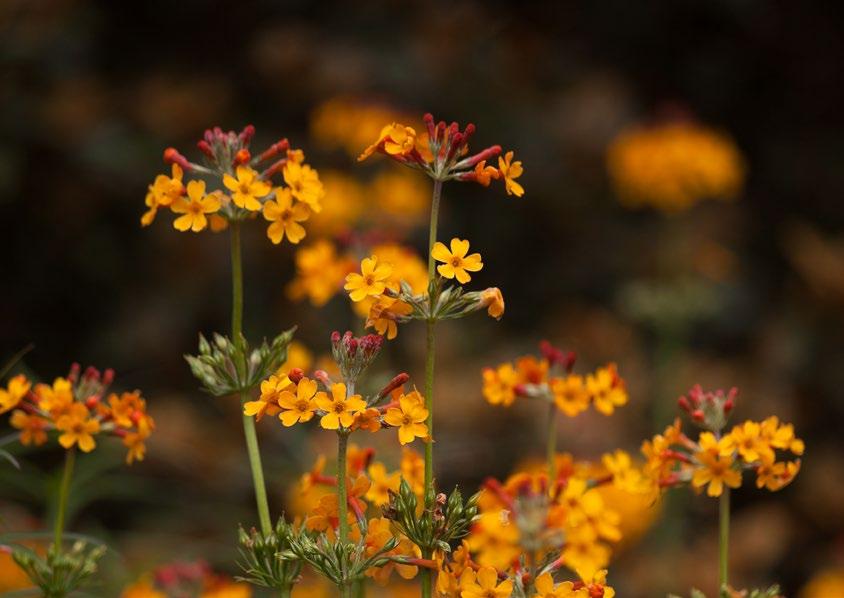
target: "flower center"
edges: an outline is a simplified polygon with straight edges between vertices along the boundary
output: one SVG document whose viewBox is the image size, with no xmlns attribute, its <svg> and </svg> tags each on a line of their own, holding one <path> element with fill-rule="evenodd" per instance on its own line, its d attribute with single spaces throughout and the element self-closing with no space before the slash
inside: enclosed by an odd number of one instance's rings
<svg viewBox="0 0 844 598">
<path fill-rule="evenodd" d="M 304 400 L 305 399 L 301 399 L 297 401 L 295 406 L 298 411 L 304 412 L 308 410 L 308 401 Z"/>
<path fill-rule="evenodd" d="M 457 257 L 453 257 L 451 260 L 451 265 L 454 267 L 459 267 L 461 263 L 461 258 Z"/>
<path fill-rule="evenodd" d="M 367 286 L 372 286 L 374 283 L 374 277 L 371 275 L 367 275 L 364 280 Z"/>
<path fill-rule="evenodd" d="M 339 414 L 344 412 L 345 410 L 345 403 L 343 402 L 336 402 L 333 408 L 335 412 Z"/>
</svg>

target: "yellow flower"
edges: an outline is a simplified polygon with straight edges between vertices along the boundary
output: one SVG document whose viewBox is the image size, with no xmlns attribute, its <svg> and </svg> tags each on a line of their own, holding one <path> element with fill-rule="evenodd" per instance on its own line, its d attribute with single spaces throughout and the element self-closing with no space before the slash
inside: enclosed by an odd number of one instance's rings
<svg viewBox="0 0 844 598">
<path fill-rule="evenodd" d="M 288 296 L 295 300 L 308 296 L 313 305 L 319 307 L 328 302 L 341 288 L 344 278 L 349 271 L 354 269 L 354 263 L 349 259 L 338 257 L 333 244 L 325 239 L 320 239 L 310 246 L 296 251 L 295 259 L 297 275 L 287 288 Z"/>
<path fill-rule="evenodd" d="M 236 178 L 227 173 L 223 175 L 223 185 L 232 192 L 232 201 L 240 208 L 255 212 L 261 210 L 262 205 L 259 199 L 265 197 L 270 193 L 272 186 L 268 181 L 260 180 L 257 172 L 250 167 L 241 165 L 236 168 Z"/>
<path fill-rule="evenodd" d="M 443 263 L 436 268 L 439 274 L 445 278 L 450 279 L 456 278 L 459 283 L 464 284 L 470 281 L 471 277 L 467 272 L 476 272 L 482 269 L 483 265 L 480 253 L 467 254 L 469 250 L 469 241 L 453 238 L 450 243 L 450 251 L 442 242 L 436 242 L 432 250 L 431 254 L 435 260 Z"/>
<path fill-rule="evenodd" d="M 280 393 L 290 387 L 293 383 L 285 376 L 271 375 L 268 379 L 261 382 L 259 399 L 255 401 L 251 401 L 244 403 L 244 414 L 248 416 L 256 416 L 256 421 L 260 421 L 265 415 L 275 416 L 281 409 L 279 405 L 279 401 Z"/>
<path fill-rule="evenodd" d="M 305 203 L 294 203 L 289 188 L 275 190 L 276 201 L 268 200 L 263 204 L 263 215 L 265 219 L 271 222 L 267 230 L 267 236 L 275 244 L 279 244 L 286 234 L 291 243 L 298 244 L 306 235 L 305 229 L 299 223 L 307 220 L 311 212 Z"/>
<path fill-rule="evenodd" d="M 495 405 L 509 406 L 513 403 L 516 397 L 514 388 L 519 382 L 519 375 L 510 363 L 503 363 L 495 369 L 489 368 L 485 368 L 482 373 L 483 381 L 482 393 L 484 397 L 490 404 Z"/>
<path fill-rule="evenodd" d="M 369 258 L 363 259 L 361 263 L 361 273 L 354 272 L 346 275 L 346 283 L 344 287 L 349 293 L 351 299 L 355 302 L 361 301 L 367 297 L 377 297 L 383 293 L 386 288 L 386 281 L 392 273 L 392 265 L 385 263 L 378 263 L 378 258 L 374 255 Z"/>
<path fill-rule="evenodd" d="M 394 339 L 397 335 L 398 328 L 397 323 L 397 318 L 411 314 L 413 310 L 410 305 L 400 300 L 381 296 L 370 308 L 369 315 L 366 322 L 366 327 L 373 327 L 380 334 L 384 336 L 389 340 Z"/>
<path fill-rule="evenodd" d="M 56 423 L 56 429 L 62 432 L 58 440 L 62 447 L 68 449 L 78 444 L 79 449 L 86 453 L 92 451 L 96 445 L 93 435 L 100 432 L 100 424 L 98 420 L 91 417 L 89 411 L 83 403 L 72 403 L 68 413 L 60 417 Z"/>
<path fill-rule="evenodd" d="M 763 459 L 769 460 L 773 460 L 774 456 L 774 452 L 770 445 L 762 438 L 760 424 L 752 421 L 747 421 L 742 424 L 735 426 L 726 438 L 728 445 L 735 449 L 746 463 L 751 463 L 759 461 Z"/>
<path fill-rule="evenodd" d="M 389 501 L 389 491 L 397 492 L 401 481 L 401 473 L 397 471 L 392 473 L 388 473 L 383 463 L 375 462 L 369 466 L 367 472 L 371 481 L 371 485 L 365 496 L 367 500 L 378 506 L 386 505 Z"/>
<path fill-rule="evenodd" d="M 478 571 L 476 580 L 467 583 L 461 593 L 461 598 L 509 598 L 513 590 L 513 583 L 508 578 L 498 584 L 498 575 L 496 570 L 491 567 L 483 567 Z"/>
<path fill-rule="evenodd" d="M 428 416 L 428 411 L 424 405 L 424 401 L 420 393 L 414 390 L 410 393 L 400 395 L 399 400 L 399 408 L 393 407 L 385 412 L 384 421 L 388 424 L 398 428 L 399 441 L 403 445 L 411 443 L 417 437 L 426 438 L 428 434 L 428 426 L 424 423 Z"/>
<path fill-rule="evenodd" d="M 503 296 L 499 288 L 495 287 L 490 287 L 481 292 L 481 304 L 487 307 L 487 312 L 489 316 L 499 320 L 503 316 L 505 309 L 505 304 Z"/>
<path fill-rule="evenodd" d="M 285 182 L 289 187 L 292 195 L 299 201 L 307 205 L 312 211 L 319 213 L 322 209 L 320 202 L 324 193 L 324 189 L 316 170 L 307 165 L 294 162 L 288 161 L 283 168 L 283 175 Z"/>
<path fill-rule="evenodd" d="M 373 144 L 366 148 L 362 154 L 358 157 L 358 161 L 363 161 L 379 149 L 383 148 L 384 153 L 391 155 L 405 155 L 412 151 L 416 144 L 416 133 L 414 129 L 395 122 L 384 127 L 381 131 L 378 140 Z"/>
<path fill-rule="evenodd" d="M 141 216 L 141 222 L 142 226 L 147 226 L 152 223 L 157 213 L 158 208 L 164 206 L 169 206 L 178 199 L 179 199 L 184 192 L 184 187 L 182 182 L 183 172 L 179 164 L 173 163 L 172 168 L 172 178 L 165 175 L 158 175 L 149 189 L 144 201 L 149 210 Z"/>
<path fill-rule="evenodd" d="M 486 187 L 489 186 L 492 179 L 498 179 L 500 175 L 499 170 L 492 166 L 486 166 L 486 160 L 483 160 L 476 164 L 474 171 L 475 181 Z"/>
<path fill-rule="evenodd" d="M 38 405 L 41 410 L 49 412 L 53 419 L 57 419 L 62 415 L 68 412 L 73 402 L 72 385 L 67 379 L 61 378 L 56 378 L 52 386 L 44 384 L 37 384 L 34 389 L 34 393 L 38 401 Z"/>
<path fill-rule="evenodd" d="M 216 193 L 205 195 L 205 181 L 190 181 L 187 186 L 188 201 L 181 197 L 171 205 L 171 209 L 174 213 L 183 214 L 172 223 L 177 230 L 184 232 L 188 230 L 199 232 L 209 224 L 206 215 L 217 212 L 222 205 Z"/>
<path fill-rule="evenodd" d="M 289 390 L 282 391 L 278 396 L 278 403 L 283 410 L 279 417 L 284 426 L 289 427 L 297 423 L 304 423 L 312 419 L 317 408 L 316 400 L 320 395 L 324 396 L 324 393 L 317 393 L 318 386 L 316 381 L 306 378 L 302 378 L 299 382 L 296 388 L 296 396 Z"/>
<path fill-rule="evenodd" d="M 523 174 L 523 169 L 521 161 L 512 162 L 514 151 L 508 151 L 504 157 L 499 157 L 498 160 L 500 176 L 504 178 L 506 191 L 508 195 L 514 195 L 520 198 L 524 193 L 524 188 L 514 180 Z"/>
<path fill-rule="evenodd" d="M 632 207 L 649 205 L 666 212 L 674 212 L 687 209 L 699 201 L 710 199 L 732 200 L 740 192 L 745 174 L 743 159 L 733 140 L 726 135 L 692 122 L 673 122 L 651 127 L 635 127 L 622 132 L 611 144 L 607 153 L 607 168 L 621 202 Z"/>
<path fill-rule="evenodd" d="M 582 588 L 575 590 L 572 582 L 568 581 L 560 583 L 555 589 L 554 581 L 551 573 L 547 572 L 539 576 L 535 582 L 536 593 L 534 594 L 534 598 L 589 598 L 586 588 Z"/>
<path fill-rule="evenodd" d="M 562 378 L 553 378 L 550 382 L 550 387 L 554 397 L 554 401 L 557 407 L 567 416 L 573 417 L 589 408 L 590 395 L 587 389 L 582 376 L 573 374 Z"/>
<path fill-rule="evenodd" d="M 143 461 L 146 451 L 145 439 L 149 437 L 150 433 L 149 427 L 137 432 L 129 432 L 123 439 L 123 443 L 128 449 L 126 459 L 126 463 L 130 465 L 135 461 Z"/>
<path fill-rule="evenodd" d="M 801 462 L 799 458 L 798 460 L 787 462 L 777 462 L 764 460 L 756 469 L 757 478 L 756 483 L 757 488 L 765 488 L 770 491 L 778 491 L 787 485 L 792 481 L 799 471 L 801 466 Z"/>
<path fill-rule="evenodd" d="M 710 432 L 702 432 L 699 439 L 700 449 L 694 455 L 699 464 L 694 471 L 691 483 L 694 488 L 701 488 L 708 484 L 707 492 L 708 496 L 717 497 L 722 494 L 724 484 L 731 488 L 738 488 L 741 484 L 741 471 L 734 468 L 734 461 L 730 441 L 726 438 L 718 439 Z"/>
<path fill-rule="evenodd" d="M 587 389 L 596 409 L 604 415 L 611 415 L 616 407 L 626 404 L 629 399 L 623 383 L 617 372 L 616 364 L 611 364 L 597 370 L 594 375 L 589 375 L 586 380 Z"/>
<path fill-rule="evenodd" d="M 331 384 L 331 399 L 323 392 L 318 393 L 315 398 L 316 405 L 326 413 L 320 420 L 321 427 L 330 430 L 336 430 L 341 427 L 346 428 L 350 427 L 354 421 L 355 414 L 362 412 L 366 407 L 366 403 L 361 396 L 356 394 L 349 397 L 346 396 L 347 392 L 346 385 L 342 383 Z"/>
<path fill-rule="evenodd" d="M 24 375 L 20 374 L 10 379 L 6 389 L 0 388 L 0 414 L 7 412 L 16 407 L 31 388 L 31 384 Z"/>
<path fill-rule="evenodd" d="M 615 590 L 611 587 L 606 585 L 607 569 L 583 568 L 577 568 L 578 574 L 586 585 L 587 596 L 601 596 L 604 598 L 615 598 Z"/>
<path fill-rule="evenodd" d="M 15 410 L 12 414 L 10 420 L 12 427 L 20 430 L 20 442 L 26 446 L 31 445 L 39 446 L 47 442 L 48 437 L 46 431 L 48 424 L 47 420 L 37 415 L 27 413 L 21 410 Z"/>
</svg>

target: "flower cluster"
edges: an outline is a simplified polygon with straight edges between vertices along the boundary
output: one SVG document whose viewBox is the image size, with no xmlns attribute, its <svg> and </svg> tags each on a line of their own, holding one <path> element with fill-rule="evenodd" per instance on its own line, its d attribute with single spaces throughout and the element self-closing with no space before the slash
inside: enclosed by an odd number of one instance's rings
<svg viewBox="0 0 844 598">
<path fill-rule="evenodd" d="M 307 234 L 302 224 L 313 213 L 320 212 L 324 189 L 317 172 L 304 162 L 304 152 L 291 148 L 286 138 L 274 143 L 261 153 L 253 156 L 249 148 L 255 133 L 255 128 L 248 124 L 240 133 L 222 131 L 219 127 L 207 130 L 197 145 L 205 157 L 205 165 L 190 162 L 173 147 L 164 151 L 164 161 L 173 165 L 170 176 L 161 173 L 149 187 L 145 200 L 148 210 L 140 219 L 143 226 L 151 224 L 160 208 L 168 208 L 177 216 L 172 223 L 177 230 L 199 232 L 209 227 L 214 231 L 224 230 L 230 223 L 252 218 L 260 213 L 268 223 L 267 236 L 276 245 L 286 237 L 293 244 L 299 243 Z M 207 176 L 223 186 L 210 192 L 206 190 L 206 181 L 199 179 L 184 182 L 185 173 Z M 272 178 L 280 173 L 284 185 L 275 185 Z M 266 168 L 255 170 L 266 162 Z"/>
<path fill-rule="evenodd" d="M 427 441 L 428 431 L 425 423 L 428 413 L 422 396 L 417 390 L 405 391 L 404 386 L 408 379 L 407 374 L 399 374 L 377 393 L 366 398 L 353 392 L 354 383 L 377 355 L 383 342 L 383 336 L 367 335 L 356 339 L 349 331 L 342 336 L 336 331 L 332 336 L 332 353 L 339 367 L 344 382 L 335 382 L 325 370 L 316 370 L 311 379 L 300 370 L 293 370 L 284 376 L 272 376 L 262 383 L 259 399 L 244 403 L 244 413 L 259 420 L 265 415 L 276 416 L 285 427 L 308 422 L 317 417 L 322 429 L 346 432 L 362 429 L 372 432 L 391 427 L 396 428 L 401 445 L 409 444 L 418 437 Z"/>
<path fill-rule="evenodd" d="M 475 131 L 475 126 L 469 123 L 462 132 L 456 121 L 448 125 L 443 121 L 436 123 L 431 113 L 423 116 L 425 131 L 417 135 L 415 128 L 394 122 L 383 127 L 376 141 L 365 149 L 357 159 L 362 162 L 377 151 L 404 165 L 421 170 L 433 179 L 439 181 L 453 180 L 477 183 L 487 187 L 493 179 L 503 181 L 508 195 L 523 196 L 524 188 L 515 180 L 523 174 L 522 162 L 513 160 L 514 154 L 511 150 L 501 157 L 501 146 L 495 144 L 471 156 L 468 144 Z M 498 156 L 498 167 L 488 165 L 487 161 Z"/>
<path fill-rule="evenodd" d="M 59 377 L 51 384 L 38 383 L 33 385 L 23 374 L 10 379 L 6 389 L 0 389 L 0 414 L 11 412 L 10 423 L 18 431 L 21 444 L 39 446 L 47 443 L 50 432 L 55 431 L 60 445 L 67 450 L 76 447 L 83 452 L 90 452 L 95 449 L 97 435 L 104 434 L 121 438 L 127 450 L 126 462 L 130 464 L 144 458 L 146 448 L 145 442 L 155 427 L 153 418 L 146 413 L 146 402 L 138 391 L 117 393 L 108 391 L 114 377 L 112 369 L 102 373 L 91 367 L 80 373 L 80 367 L 74 363 L 67 377 Z"/>
<path fill-rule="evenodd" d="M 703 429 L 695 440 L 684 432 L 679 418 L 663 432 L 643 442 L 641 451 L 646 463 L 640 468 L 635 466 L 628 455 L 620 451 L 603 458 L 618 484 L 628 488 L 666 488 L 689 484 L 697 493 L 705 489 L 708 496 L 718 497 L 728 488 L 740 488 L 744 472 L 754 472 L 756 486 L 771 491 L 779 490 L 791 482 L 800 470 L 801 459 L 783 460 L 782 454 L 789 453 L 798 457 L 804 453 L 804 442 L 796 437 L 793 425 L 780 422 L 776 415 L 759 422 L 749 420 L 726 430 L 726 420 L 735 403 L 737 390 L 704 392 L 697 386 L 679 400 L 680 406 L 691 414 L 692 420 Z"/>
<path fill-rule="evenodd" d="M 527 355 L 519 358 L 513 363 L 503 363 L 495 368 L 483 369 L 483 396 L 492 405 L 510 406 L 519 397 L 541 399 L 553 404 L 566 416 L 573 417 L 587 410 L 591 405 L 603 415 L 611 415 L 617 407 L 625 405 L 629 400 L 623 379 L 619 375 L 615 364 L 608 364 L 585 376 L 572 373 L 576 357 L 574 353 L 565 353 L 545 342 L 540 345 L 541 357 Z"/>
<path fill-rule="evenodd" d="M 500 290 L 494 287 L 477 292 L 464 292 L 461 286 L 442 288 L 445 281 L 455 279 L 462 285 L 471 281 L 471 273 L 480 271 L 483 266 L 481 255 L 477 253 L 469 253 L 469 241 L 453 237 L 449 247 L 440 242 L 435 243 L 431 252 L 432 259 L 439 263 L 436 269 L 439 276 L 435 281 L 436 291 L 433 298 L 429 292 L 427 275 L 420 261 L 407 258 L 400 252 L 381 252 L 382 258 L 376 252 L 361 261 L 360 272 L 350 272 L 345 279 L 345 287 L 353 303 L 368 305 L 367 325 L 392 340 L 397 334 L 397 324 L 416 319 L 427 320 L 457 318 L 472 312 L 486 309 L 490 316 L 498 319 L 504 314 L 504 300 Z"/>
<path fill-rule="evenodd" d="M 622 132 L 609 147 L 607 157 L 609 174 L 622 202 L 631 206 L 647 205 L 669 212 L 685 210 L 700 201 L 708 199 L 732 199 L 740 192 L 744 177 L 744 166 L 742 157 L 734 142 L 726 135 L 691 122 L 674 122 L 650 127 L 636 127 Z"/>
<path fill-rule="evenodd" d="M 503 483 L 491 478 L 486 481 L 479 499 L 480 515 L 462 545 L 463 554 L 456 553 L 455 558 L 441 566 L 437 585 L 442 594 L 449 595 L 447 589 L 457 587 L 465 590 L 467 579 L 463 573 L 468 563 L 475 569 L 492 571 L 512 589 L 517 588 L 525 596 L 613 596 L 611 589 L 606 587 L 605 593 L 584 594 L 576 592 L 588 582 L 603 586 L 604 568 L 609 561 L 610 549 L 606 542 L 617 542 L 621 537 L 619 515 L 605 504 L 599 489 L 612 478 L 593 478 L 584 465 L 576 465 L 568 458 L 566 467 L 561 467 L 557 478 L 550 484 L 546 473 L 522 471 L 512 475 Z M 581 576 L 581 581 L 555 583 L 552 575 L 563 567 Z"/>
</svg>

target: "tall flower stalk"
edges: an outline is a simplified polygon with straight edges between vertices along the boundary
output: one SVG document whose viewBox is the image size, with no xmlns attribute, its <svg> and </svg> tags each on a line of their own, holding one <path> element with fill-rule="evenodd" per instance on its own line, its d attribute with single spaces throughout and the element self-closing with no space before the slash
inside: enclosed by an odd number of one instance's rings
<svg viewBox="0 0 844 598">
<path fill-rule="evenodd" d="M 75 448 L 71 448 L 66 451 L 62 477 L 60 483 L 57 504 L 56 518 L 54 530 L 54 547 L 56 551 L 61 551 L 69 493 L 75 461 L 76 452 Z"/>
<path fill-rule="evenodd" d="M 238 396 L 241 403 L 243 429 L 254 489 L 260 527 L 263 535 L 268 537 L 273 531 L 254 418 L 245 409 L 256 387 L 278 369 L 285 360 L 293 331 L 289 330 L 251 349 L 242 331 L 244 306 L 241 239 L 241 223 L 261 215 L 268 223 L 266 235 L 274 245 L 286 239 L 296 244 L 307 234 L 301 224 L 313 213 L 321 211 L 321 201 L 324 191 L 316 171 L 304 162 L 303 151 L 291 148 L 286 138 L 279 140 L 257 155 L 252 155 L 250 145 L 255 133 L 254 126 L 248 125 L 241 132 L 225 131 L 217 127 L 207 130 L 197 146 L 204 156 L 204 164 L 191 162 L 174 148 L 165 149 L 164 160 L 173 167 L 170 176 L 161 173 L 149 187 L 145 201 L 147 208 L 141 219 L 142 226 L 151 225 L 159 211 L 168 209 L 176 216 L 172 226 L 181 232 L 221 231 L 228 228 L 230 233 L 232 290 L 231 338 L 215 334 L 211 342 L 200 336 L 199 355 L 186 357 L 192 371 L 209 393 L 215 396 Z M 205 179 L 211 179 L 219 187 L 207 192 Z M 272 179 L 280 174 L 285 184 L 276 185 Z M 184 182 L 186 174 L 204 178 Z"/>
</svg>

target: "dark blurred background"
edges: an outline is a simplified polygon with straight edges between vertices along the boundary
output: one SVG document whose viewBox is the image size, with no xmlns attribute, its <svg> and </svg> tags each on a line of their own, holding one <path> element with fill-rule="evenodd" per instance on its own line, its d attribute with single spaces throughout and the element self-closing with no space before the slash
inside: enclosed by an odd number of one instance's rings
<svg viewBox="0 0 844 598">
<path fill-rule="evenodd" d="M 560 447 L 588 459 L 618 447 L 632 449 L 672 419 L 674 400 L 693 384 L 742 389 L 736 418 L 776 415 L 793 422 L 808 446 L 796 483 L 774 495 L 747 484 L 736 496 L 733 560 L 737 586 L 780 581 L 792 596 L 818 571 L 844 567 L 844 467 L 840 424 L 844 409 L 844 208 L 842 22 L 832 3 L 739 1 L 536 3 L 452 2 L 108 2 L 0 1 L 0 243 L 3 250 L 0 360 L 33 342 L 22 368 L 46 380 L 64 374 L 72 361 L 117 369 L 117 387 L 142 389 L 158 425 L 146 462 L 121 468 L 121 446 L 92 455 L 72 520 L 75 529 L 105 537 L 119 550 L 111 576 L 127 578 L 169 559 L 201 557 L 231 571 L 233 524 L 251 518 L 252 501 L 236 403 L 202 396 L 180 355 L 195 350 L 197 331 L 227 330 L 230 305 L 228 247 L 225 235 L 177 233 L 163 218 L 147 229 L 139 226 L 146 186 L 163 167 L 161 153 L 169 145 L 196 159 L 195 142 L 207 126 L 257 126 L 256 147 L 286 135 L 321 173 L 332 168 L 366 180 L 383 160 L 357 167 L 352 156 L 313 135 L 313 110 L 336 97 L 477 125 L 476 145 L 502 144 L 525 163 L 522 199 L 470 185 L 446 185 L 440 235 L 466 237 L 485 259 L 477 287 L 500 286 L 508 309 L 500 324 L 481 316 L 440 327 L 438 396 L 449 405 L 436 419 L 440 483 L 473 487 L 488 475 L 505 476 L 524 458 L 542 454 L 543 409 L 526 403 L 505 411 L 486 405 L 480 394 L 480 369 L 531 351 L 543 337 L 579 353 L 584 369 L 614 360 L 628 383 L 632 402 L 611 418 L 590 414 L 564 424 Z M 705 201 L 675 214 L 621 205 L 607 173 L 606 150 L 621 130 L 678 113 L 731 136 L 744 158 L 744 188 L 733 202 Z M 712 591 L 716 574 L 715 503 L 702 497 L 687 497 L 682 525 L 660 526 L 618 555 L 609 575 L 621 596 L 655 596 L 697 585 Z M 287 299 L 284 289 L 294 274 L 292 247 L 271 245 L 258 225 L 245 235 L 246 327 L 253 339 L 300 323 L 299 339 L 317 356 L 326 352 L 329 331 L 353 323 L 344 296 L 321 308 Z M 4 530 L 37 527 L 46 513 L 41 490 L 51 488 L 58 452 L 23 452 L 26 479 L 3 473 L 0 497 Z M 285 489 L 331 439 L 262 422 L 260 432 L 276 512 L 286 503 Z M 423 376 L 423 332 L 410 325 L 386 348 L 380 366 L 385 373 L 405 368 L 418 381 Z M 405 238 L 420 251 L 425 247 L 424 223 Z M 396 463 L 398 451 L 384 440 L 384 460 Z"/>
</svg>

